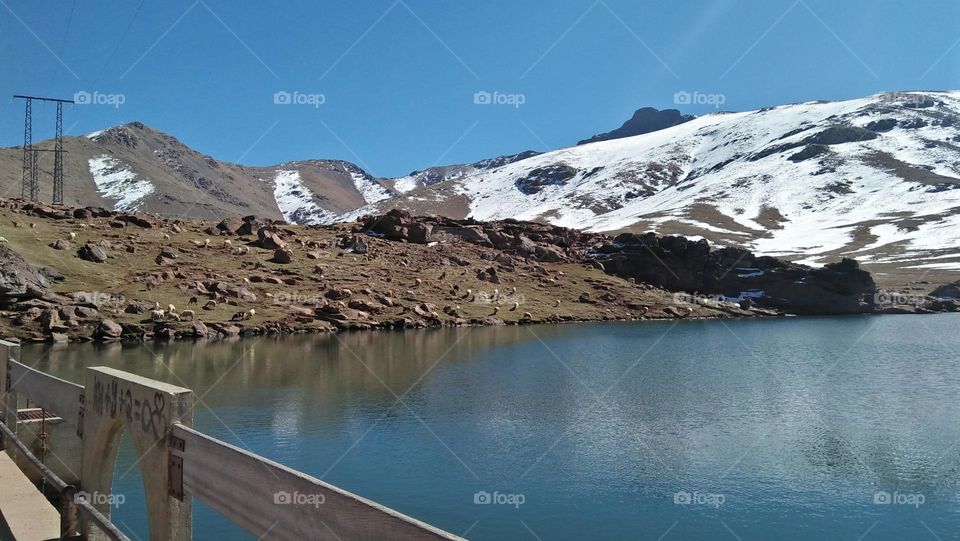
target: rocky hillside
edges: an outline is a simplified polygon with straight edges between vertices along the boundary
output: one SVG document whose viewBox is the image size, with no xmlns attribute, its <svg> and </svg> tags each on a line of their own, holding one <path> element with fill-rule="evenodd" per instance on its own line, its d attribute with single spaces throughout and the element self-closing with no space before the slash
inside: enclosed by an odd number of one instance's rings
<svg viewBox="0 0 960 541">
<path fill-rule="evenodd" d="M 252 214 L 299 223 L 329 223 L 346 211 L 390 197 L 394 192 L 385 184 L 351 163 L 337 160 L 314 160 L 294 162 L 268 167 L 250 167 L 220 161 L 191 149 L 175 138 L 138 122 L 134 122 L 79 137 L 65 137 L 64 146 L 69 153 L 65 161 L 64 200 L 69 205 L 101 207 L 118 211 L 140 211 L 166 215 L 217 219 L 227 216 Z M 0 149 L 0 193 L 10 196 L 21 195 L 21 150 L 17 148 Z M 52 193 L 52 156 L 43 153 L 39 169 L 42 199 L 49 201 Z M 52 143 L 47 141 L 37 146 L 51 149 Z"/>
</svg>

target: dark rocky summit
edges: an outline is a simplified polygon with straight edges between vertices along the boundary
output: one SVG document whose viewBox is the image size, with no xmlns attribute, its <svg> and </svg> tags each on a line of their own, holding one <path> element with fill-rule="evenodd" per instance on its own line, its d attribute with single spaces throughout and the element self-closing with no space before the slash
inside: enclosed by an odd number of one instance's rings
<svg viewBox="0 0 960 541">
<path fill-rule="evenodd" d="M 627 121 L 619 128 L 608 132 L 595 135 L 589 139 L 579 141 L 578 145 L 634 136 L 661 130 L 693 120 L 695 116 L 682 114 L 679 110 L 673 109 L 660 110 L 650 107 L 645 107 L 636 111 L 631 119 Z"/>
</svg>

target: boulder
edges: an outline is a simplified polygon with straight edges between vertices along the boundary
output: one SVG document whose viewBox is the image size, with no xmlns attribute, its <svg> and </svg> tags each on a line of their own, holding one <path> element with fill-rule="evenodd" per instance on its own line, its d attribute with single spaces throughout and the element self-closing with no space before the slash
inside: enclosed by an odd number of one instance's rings
<svg viewBox="0 0 960 541">
<path fill-rule="evenodd" d="M 286 247 L 286 243 L 276 228 L 263 226 L 259 228 L 257 231 L 258 240 L 253 244 L 261 248 L 272 250 L 278 250 Z"/>
<path fill-rule="evenodd" d="M 48 245 L 48 246 L 56 250 L 68 250 L 71 248 L 71 244 L 65 240 L 59 239 Z"/>
<path fill-rule="evenodd" d="M 274 255 L 272 261 L 279 264 L 288 264 L 292 262 L 293 256 L 292 251 L 286 248 L 279 248 L 274 251 Z"/>
<path fill-rule="evenodd" d="M 121 337 L 123 333 L 123 329 L 121 325 L 109 319 L 105 319 L 100 322 L 94 330 L 93 335 L 95 339 L 115 339 Z"/>
<path fill-rule="evenodd" d="M 231 217 L 223 220 L 216 225 L 216 228 L 221 231 L 230 234 L 238 234 L 245 223 L 241 218 L 235 217 Z"/>
<path fill-rule="evenodd" d="M 20 300 L 45 298 L 49 296 L 49 289 L 52 276 L 41 268 L 35 267 L 26 262 L 21 255 L 4 244 L 0 244 L 0 305 L 5 305 Z"/>
<path fill-rule="evenodd" d="M 80 259 L 87 261 L 98 263 L 102 263 L 106 261 L 108 257 L 107 252 L 100 246 L 88 243 L 78 250 L 77 255 Z"/>
</svg>

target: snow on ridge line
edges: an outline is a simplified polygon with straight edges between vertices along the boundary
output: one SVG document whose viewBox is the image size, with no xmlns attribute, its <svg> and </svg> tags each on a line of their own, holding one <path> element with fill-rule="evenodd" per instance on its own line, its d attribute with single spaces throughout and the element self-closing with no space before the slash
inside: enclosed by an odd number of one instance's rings
<svg viewBox="0 0 960 541">
<path fill-rule="evenodd" d="M 274 197 L 279 209 L 285 220 L 291 223 L 314 225 L 328 224 L 337 220 L 337 214 L 320 207 L 313 201 L 313 193 L 303 184 L 298 170 L 278 170 L 274 178 Z"/>
<path fill-rule="evenodd" d="M 97 187 L 98 192 L 105 198 L 116 200 L 113 210 L 122 211 L 131 211 L 139 209 L 143 203 L 143 198 L 154 192 L 154 187 L 149 179 L 138 179 L 137 174 L 126 168 L 124 164 L 118 160 L 107 155 L 102 155 L 88 160 L 90 172 Z"/>
</svg>

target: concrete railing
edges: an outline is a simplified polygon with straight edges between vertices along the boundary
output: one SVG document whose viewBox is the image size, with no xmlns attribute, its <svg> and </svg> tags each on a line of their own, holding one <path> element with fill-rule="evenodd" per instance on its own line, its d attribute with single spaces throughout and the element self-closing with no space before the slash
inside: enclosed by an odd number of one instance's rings
<svg viewBox="0 0 960 541">
<path fill-rule="evenodd" d="M 84 387 L 32 369 L 19 362 L 19 347 L 0 340 L 0 391 L 5 414 L 0 420 L 20 439 L 17 398 L 23 397 L 57 418 L 55 438 L 46 433 L 43 444 L 50 448 L 49 457 L 57 457 L 50 469 L 88 494 L 110 494 L 120 438 L 126 431 L 134 446 L 144 482 L 150 537 L 153 541 L 186 541 L 192 538 L 192 500 L 193 496 L 258 538 L 272 540 L 328 539 L 341 541 L 386 539 L 411 540 L 454 540 L 460 538 L 273 461 L 235 447 L 190 428 L 194 401 L 191 390 L 104 367 L 87 367 Z M 107 538 L 92 522 L 81 517 L 82 533 L 90 539 Z M 107 498 L 93 504 L 101 514 L 109 518 L 110 508 Z"/>
</svg>

